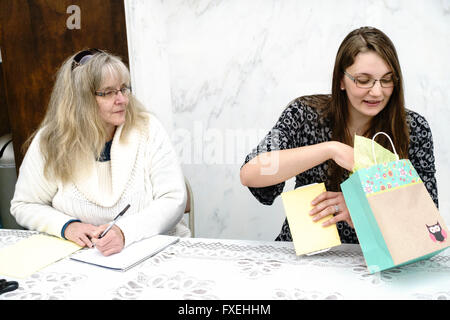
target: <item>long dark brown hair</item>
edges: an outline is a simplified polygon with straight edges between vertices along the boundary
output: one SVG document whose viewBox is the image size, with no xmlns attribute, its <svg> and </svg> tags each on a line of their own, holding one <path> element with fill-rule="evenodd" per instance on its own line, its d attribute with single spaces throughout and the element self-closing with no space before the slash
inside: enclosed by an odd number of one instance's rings
<svg viewBox="0 0 450 320">
<path fill-rule="evenodd" d="M 406 120 L 406 116 L 402 74 L 396 50 L 391 40 L 380 30 L 370 27 L 362 27 L 349 33 L 339 47 L 336 57 L 333 74 L 331 99 L 323 111 L 331 127 L 334 140 L 353 146 L 353 137 L 348 129 L 348 121 L 349 117 L 348 102 L 346 91 L 341 90 L 341 81 L 344 75 L 344 70 L 353 64 L 358 53 L 371 51 L 376 52 L 387 64 L 393 73 L 395 84 L 392 94 L 385 108 L 370 121 L 369 128 L 362 135 L 371 139 L 376 132 L 383 131 L 390 136 L 400 158 L 407 158 L 409 145 L 409 129 Z M 348 172 L 333 161 L 329 161 L 328 188 L 336 191 L 340 190 L 339 185 Z M 386 148 L 392 150 L 389 140 L 382 135 L 377 137 L 377 142 Z"/>
</svg>

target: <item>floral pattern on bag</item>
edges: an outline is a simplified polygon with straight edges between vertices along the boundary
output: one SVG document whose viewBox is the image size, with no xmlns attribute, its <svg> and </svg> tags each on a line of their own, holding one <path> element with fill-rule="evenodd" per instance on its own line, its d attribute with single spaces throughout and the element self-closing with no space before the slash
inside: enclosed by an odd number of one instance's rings
<svg viewBox="0 0 450 320">
<path fill-rule="evenodd" d="M 419 176 L 409 160 L 405 159 L 385 163 L 381 163 L 372 167 L 360 170 L 363 188 L 366 196 L 370 196 L 379 193 L 392 190 L 401 187 L 422 182 Z"/>
</svg>

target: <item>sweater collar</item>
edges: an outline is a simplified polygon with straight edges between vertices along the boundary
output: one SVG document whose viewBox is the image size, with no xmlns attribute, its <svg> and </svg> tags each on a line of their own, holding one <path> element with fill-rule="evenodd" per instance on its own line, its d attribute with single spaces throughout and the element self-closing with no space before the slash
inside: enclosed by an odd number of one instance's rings
<svg viewBox="0 0 450 320">
<path fill-rule="evenodd" d="M 112 141 L 111 152 L 111 176 L 112 194 L 106 195 L 99 185 L 99 179 L 95 161 L 87 168 L 83 168 L 82 173 L 77 174 L 75 178 L 75 185 L 80 192 L 90 201 L 100 206 L 107 207 L 111 207 L 115 205 L 121 197 L 131 177 L 131 174 L 136 162 L 137 154 L 140 142 L 140 135 L 138 130 L 134 129 L 130 130 L 126 138 L 122 137 L 123 124 L 117 128 Z"/>
</svg>

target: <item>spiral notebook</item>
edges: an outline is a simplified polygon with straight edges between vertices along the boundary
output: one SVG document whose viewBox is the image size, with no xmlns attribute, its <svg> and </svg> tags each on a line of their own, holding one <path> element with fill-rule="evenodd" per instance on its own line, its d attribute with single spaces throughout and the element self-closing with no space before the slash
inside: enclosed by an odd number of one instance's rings
<svg viewBox="0 0 450 320">
<path fill-rule="evenodd" d="M 179 241 L 179 237 L 163 235 L 156 235 L 132 244 L 126 247 L 119 253 L 108 256 L 104 256 L 95 248 L 90 249 L 88 248 L 82 250 L 72 255 L 70 259 L 81 262 L 91 264 L 97 266 L 119 271 L 126 271 L 160 252 L 169 246 Z"/>
</svg>

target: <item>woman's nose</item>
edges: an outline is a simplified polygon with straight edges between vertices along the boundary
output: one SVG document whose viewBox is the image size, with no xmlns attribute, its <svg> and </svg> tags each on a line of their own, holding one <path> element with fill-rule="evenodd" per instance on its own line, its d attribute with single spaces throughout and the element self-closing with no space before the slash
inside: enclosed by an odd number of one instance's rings
<svg viewBox="0 0 450 320">
<path fill-rule="evenodd" d="M 115 102 L 119 104 L 127 101 L 128 97 L 125 95 L 120 91 L 118 91 L 115 96 Z"/>
<path fill-rule="evenodd" d="M 380 81 L 376 81 L 374 85 L 370 90 L 370 93 L 375 96 L 377 96 L 381 95 L 382 91 L 382 89 Z"/>
</svg>

